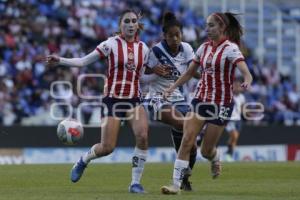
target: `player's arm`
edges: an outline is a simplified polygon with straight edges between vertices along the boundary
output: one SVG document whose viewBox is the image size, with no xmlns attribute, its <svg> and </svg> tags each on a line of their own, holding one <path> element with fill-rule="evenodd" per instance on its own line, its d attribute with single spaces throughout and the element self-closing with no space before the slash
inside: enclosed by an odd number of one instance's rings
<svg viewBox="0 0 300 200">
<path fill-rule="evenodd" d="M 239 69 L 243 76 L 244 80 L 244 81 L 241 85 L 241 87 L 245 89 L 249 89 L 253 80 L 253 78 L 248 68 L 246 63 L 244 62 L 246 61 L 240 61 L 236 64 L 238 69 Z"/>
<path fill-rule="evenodd" d="M 179 78 L 172 86 L 165 91 L 166 93 L 167 96 L 169 94 L 167 93 L 172 93 L 176 88 L 184 84 L 188 81 L 197 73 L 197 69 L 199 64 L 194 61 L 192 61 L 189 66 L 186 72 L 181 76 Z"/>
<path fill-rule="evenodd" d="M 201 77 L 201 72 L 200 72 L 196 70 L 193 76 L 193 78 L 200 79 Z M 189 68 L 191 63 L 193 62 L 193 59 L 191 59 L 188 63 L 188 68 Z M 194 61 L 198 66 L 200 64 L 197 64 L 197 61 Z M 193 51 L 192 54 L 193 55 L 194 55 Z"/>
<path fill-rule="evenodd" d="M 94 50 L 94 51 L 85 56 L 81 58 L 65 58 L 54 55 L 51 55 L 47 56 L 46 61 L 47 64 L 51 66 L 61 65 L 71 67 L 81 67 L 86 66 L 96 61 L 100 58 L 99 56 L 99 52 L 96 50 Z"/>
<path fill-rule="evenodd" d="M 195 54 L 193 49 L 188 43 L 187 50 L 187 59 L 189 60 L 188 63 L 188 67 L 193 60 L 194 60 L 195 56 Z M 196 71 L 193 76 L 193 78 L 198 79 L 202 78 L 201 77 L 201 73 L 197 71 Z M 197 63 L 197 62 L 195 59 L 196 63 Z"/>
<path fill-rule="evenodd" d="M 171 67 L 170 67 L 167 65 L 163 65 L 159 63 L 160 64 L 158 64 L 152 68 L 154 74 L 155 73 L 157 75 L 165 77 L 166 76 L 170 74 L 171 72 Z"/>
<path fill-rule="evenodd" d="M 159 76 L 164 76 L 162 77 L 169 75 L 171 71 L 169 67 L 161 64 L 159 60 L 153 50 L 154 49 L 151 49 L 148 55 L 149 55 L 148 58 L 146 66 L 145 74 L 155 74 Z"/>
<path fill-rule="evenodd" d="M 170 72 L 171 71 L 162 65 L 160 64 L 157 65 L 151 68 L 147 66 L 145 68 L 144 74 L 148 75 L 151 74 L 155 74 L 161 76 L 165 76 L 169 74 Z"/>
<path fill-rule="evenodd" d="M 194 78 L 199 79 L 201 78 L 201 73 L 199 72 L 195 72 L 195 74 L 193 76 Z"/>
<path fill-rule="evenodd" d="M 242 102 L 240 106 L 242 106 L 240 108 L 241 112 L 240 114 L 242 117 L 245 110 L 244 107 L 245 109 L 246 102 L 246 98 L 242 93 L 243 98 Z"/>
</svg>

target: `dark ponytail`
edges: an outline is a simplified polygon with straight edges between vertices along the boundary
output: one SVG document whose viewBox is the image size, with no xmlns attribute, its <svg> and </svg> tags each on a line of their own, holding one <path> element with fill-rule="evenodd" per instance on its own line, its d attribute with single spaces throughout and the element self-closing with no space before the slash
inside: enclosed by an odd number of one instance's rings
<svg viewBox="0 0 300 200">
<path fill-rule="evenodd" d="M 240 43 L 240 39 L 243 34 L 243 30 L 242 27 L 239 22 L 236 18 L 235 16 L 239 14 L 235 14 L 228 12 L 225 13 L 214 13 L 213 15 L 219 23 L 220 24 L 226 27 L 225 29 L 225 33 L 224 33 L 228 38 L 230 41 L 234 42 L 239 45 Z"/>
<path fill-rule="evenodd" d="M 180 30 L 182 30 L 182 26 L 180 22 L 177 19 L 174 13 L 170 12 L 166 12 L 163 17 L 162 26 L 162 31 L 165 33 L 167 33 L 170 27 L 176 26 L 180 28 Z"/>
<path fill-rule="evenodd" d="M 240 39 L 243 34 L 243 30 L 242 27 L 239 22 L 235 16 L 238 14 L 229 13 L 231 12 L 227 12 L 225 13 L 224 13 L 227 18 L 229 22 L 229 23 L 225 31 L 225 33 L 228 37 L 230 41 L 237 43 L 239 46 L 240 44 Z"/>
</svg>

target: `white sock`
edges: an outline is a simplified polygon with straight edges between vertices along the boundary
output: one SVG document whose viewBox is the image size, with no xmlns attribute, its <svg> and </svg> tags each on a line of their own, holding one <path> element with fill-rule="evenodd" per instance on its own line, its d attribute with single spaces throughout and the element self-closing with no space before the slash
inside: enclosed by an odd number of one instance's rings
<svg viewBox="0 0 300 200">
<path fill-rule="evenodd" d="M 185 170 L 188 168 L 189 162 L 189 161 L 177 159 L 175 161 L 173 173 L 173 183 L 175 187 L 179 189 L 181 185 Z"/>
<path fill-rule="evenodd" d="M 91 147 L 91 149 L 87 152 L 82 157 L 83 162 L 87 164 L 92 160 L 98 157 L 95 152 L 96 143 L 95 145 Z"/>
<path fill-rule="evenodd" d="M 142 150 L 136 147 L 135 148 L 132 159 L 132 178 L 131 185 L 135 184 L 139 184 L 141 179 L 144 168 L 144 163 L 146 162 L 147 154 L 148 151 L 146 150 Z"/>
</svg>

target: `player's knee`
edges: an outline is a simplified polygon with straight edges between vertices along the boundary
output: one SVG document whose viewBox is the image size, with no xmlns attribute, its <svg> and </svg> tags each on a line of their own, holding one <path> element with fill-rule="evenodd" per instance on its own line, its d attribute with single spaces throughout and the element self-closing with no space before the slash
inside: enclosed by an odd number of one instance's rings
<svg viewBox="0 0 300 200">
<path fill-rule="evenodd" d="M 233 136 L 233 140 L 236 141 L 238 140 L 238 134 L 234 134 Z"/>
<path fill-rule="evenodd" d="M 139 147 L 140 146 L 146 146 L 148 143 L 148 134 L 145 132 L 142 133 L 144 134 L 138 134 L 134 137 L 136 137 L 136 141 Z"/>
<path fill-rule="evenodd" d="M 214 148 L 202 148 L 201 151 L 202 156 L 207 159 L 210 159 L 212 156 L 214 152 Z"/>
<path fill-rule="evenodd" d="M 134 130 L 135 136 L 137 140 L 139 140 L 143 141 L 148 139 L 148 127 L 146 126 L 142 126 Z"/>
<path fill-rule="evenodd" d="M 190 135 L 186 134 L 185 134 L 182 139 L 182 140 L 181 144 L 182 148 L 187 149 L 191 149 L 193 147 L 194 141 L 192 137 Z"/>
<path fill-rule="evenodd" d="M 236 143 L 237 142 L 237 138 L 232 138 L 232 143 Z"/>
<path fill-rule="evenodd" d="M 184 132 L 183 139 L 187 141 L 185 142 L 188 142 L 192 144 L 193 146 L 194 142 L 194 137 L 195 133 L 193 132 L 196 132 L 191 129 L 185 129 Z"/>
</svg>

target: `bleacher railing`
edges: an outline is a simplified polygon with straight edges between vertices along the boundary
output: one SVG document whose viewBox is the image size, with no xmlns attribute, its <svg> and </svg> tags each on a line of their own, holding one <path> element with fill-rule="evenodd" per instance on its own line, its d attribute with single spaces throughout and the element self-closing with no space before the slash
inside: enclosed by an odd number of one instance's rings
<svg viewBox="0 0 300 200">
<path fill-rule="evenodd" d="M 297 85 L 298 91 L 300 88 L 300 26 L 297 20 L 289 19 L 286 13 L 282 12 L 280 8 L 276 2 L 273 2 L 261 0 L 222 0 L 218 1 L 202 0 L 186 0 L 185 4 L 188 2 L 191 7 L 202 16 L 207 17 L 211 12 L 215 12 L 217 10 L 222 12 L 229 11 L 234 11 L 243 14 L 240 18 L 241 24 L 246 30 L 244 38 L 246 38 L 246 45 L 247 43 L 247 29 L 249 25 L 246 16 L 253 15 L 257 18 L 256 31 L 257 34 L 255 38 L 256 41 L 250 40 L 252 44 L 257 44 L 253 47 L 249 45 L 253 52 L 255 57 L 260 65 L 264 67 L 268 63 L 276 62 L 277 69 L 283 74 L 288 73 Z M 272 38 L 275 42 L 274 47 L 266 47 L 267 37 L 265 33 L 267 26 L 274 28 L 274 38 Z M 294 32 L 294 36 L 289 39 L 294 48 L 288 49 L 284 46 L 285 42 L 285 33 L 286 29 L 290 29 L 292 23 L 292 32 Z M 272 9 L 271 14 L 275 13 L 274 20 L 274 24 L 270 24 L 266 17 L 265 9 Z M 271 56 L 272 51 L 276 51 L 276 56 Z M 287 54 L 290 50 L 292 54 Z M 283 20 L 284 16 L 286 20 Z"/>
</svg>

